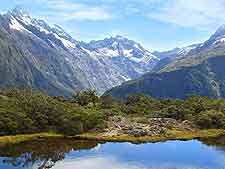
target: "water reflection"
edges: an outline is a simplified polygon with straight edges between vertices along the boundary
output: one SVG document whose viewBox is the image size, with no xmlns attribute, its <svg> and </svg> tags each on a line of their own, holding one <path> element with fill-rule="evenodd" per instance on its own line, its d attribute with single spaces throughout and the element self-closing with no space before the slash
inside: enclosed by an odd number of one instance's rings
<svg viewBox="0 0 225 169">
<path fill-rule="evenodd" d="M 127 143 L 113 143 L 99 144 L 95 142 L 88 142 L 57 139 L 51 140 L 41 140 L 30 142 L 26 142 L 22 144 L 8 145 L 0 147 L 0 168 L 3 169 L 50 169 L 107 169 L 183 169 L 225 169 L 225 137 L 200 140 L 205 143 L 203 144 L 199 141 L 194 140 L 188 141 L 170 141 L 157 143 L 141 144 L 139 145 Z"/>
<path fill-rule="evenodd" d="M 44 140 L 40 139 L 35 141 L 30 142 L 26 142 L 19 144 L 10 144 L 3 146 L 0 147 L 0 157 L 2 157 L 0 163 L 0 168 L 10 165 L 17 168 L 33 168 L 33 166 L 38 169 L 45 169 L 52 168 L 55 164 L 55 163 L 64 159 L 66 154 L 70 152 L 70 151 L 74 151 L 87 150 L 95 147 L 99 144 L 95 142 L 75 141 L 76 140 L 63 139 L 59 139 L 49 140 L 51 139 Z"/>
</svg>

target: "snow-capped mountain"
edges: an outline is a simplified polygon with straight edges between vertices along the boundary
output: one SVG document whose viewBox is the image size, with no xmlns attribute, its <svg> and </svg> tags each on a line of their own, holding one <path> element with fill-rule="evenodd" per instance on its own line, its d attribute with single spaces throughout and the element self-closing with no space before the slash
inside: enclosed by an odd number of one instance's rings
<svg viewBox="0 0 225 169">
<path fill-rule="evenodd" d="M 220 26 L 212 36 L 206 41 L 190 52 L 190 55 L 195 55 L 200 53 L 202 54 L 206 52 L 207 53 L 209 51 L 213 52 L 212 51 L 216 52 L 220 53 L 218 52 L 223 52 L 225 49 L 225 25 L 221 25 L 223 26 Z"/>
<path fill-rule="evenodd" d="M 38 20 L 34 18 L 32 18 L 26 13 L 21 10 L 16 8 L 12 11 L 8 12 L 5 16 L 7 16 L 11 23 L 9 25 L 10 29 L 19 31 L 24 32 L 35 35 L 40 38 L 44 40 L 49 44 L 55 46 L 53 45 L 57 45 L 61 47 L 66 49 L 75 48 L 76 41 L 59 26 L 57 25 L 52 26 L 54 27 L 50 27 L 46 22 L 42 20 Z"/>
<path fill-rule="evenodd" d="M 153 69 L 153 71 L 169 71 L 177 69 L 181 69 L 184 67 L 188 67 L 202 63 L 205 60 L 212 57 L 220 56 L 224 56 L 225 46 L 225 25 L 221 25 L 216 31 L 209 39 L 204 42 L 199 44 L 193 45 L 184 48 L 182 49 L 187 49 L 189 50 L 185 50 L 184 55 L 179 51 L 183 51 L 178 48 L 173 51 L 166 52 L 162 53 L 156 53 L 154 52 L 153 54 L 161 58 L 160 63 L 159 61 Z M 168 56 L 170 57 L 165 57 L 163 58 L 160 56 Z M 159 55 L 159 54 L 163 54 L 164 55 Z"/>
<path fill-rule="evenodd" d="M 143 93 L 152 97 L 159 98 L 169 98 L 182 99 L 186 98 L 188 93 L 194 93 L 195 95 L 212 97 L 213 98 L 225 98 L 225 78 L 224 74 L 225 70 L 225 25 L 222 25 L 208 40 L 201 44 L 194 45 L 180 49 L 179 48 L 169 51 L 163 53 L 159 53 L 154 52 L 154 56 L 155 55 L 162 58 L 158 64 L 154 67 L 153 71 L 158 73 L 148 73 L 144 75 L 140 78 L 127 82 L 126 82 L 119 86 L 113 88 L 105 93 L 105 96 L 109 94 L 114 97 L 120 98 L 124 98 L 132 94 L 139 93 Z"/>
<path fill-rule="evenodd" d="M 203 45 L 201 44 L 195 44 L 180 48 L 176 48 L 168 51 L 158 52 L 156 51 L 152 53 L 159 58 L 160 58 L 160 61 L 158 62 L 157 63 L 152 70 L 153 71 L 158 71 L 166 67 L 166 66 L 179 60 L 181 60 L 190 56 L 191 56 L 191 52 Z"/>
<path fill-rule="evenodd" d="M 82 50 L 83 50 L 93 58 L 98 60 L 99 58 L 102 61 L 110 62 L 111 65 L 114 65 L 124 72 L 123 76 L 127 78 L 125 79 L 130 79 L 138 77 L 142 74 L 147 72 L 151 70 L 154 65 L 160 60 L 159 58 L 155 56 L 147 50 L 143 48 L 140 44 L 126 38 L 118 35 L 119 36 L 107 38 L 103 40 L 96 41 L 92 41 L 89 43 L 81 43 L 80 46 Z"/>
<path fill-rule="evenodd" d="M 178 48 L 177 55 L 181 57 L 187 56 L 191 50 L 192 50 L 202 45 L 203 44 L 192 44 L 194 45 L 190 45 L 182 48 Z"/>
<path fill-rule="evenodd" d="M 143 48 L 140 44 L 128 39 L 118 35 L 119 36 L 104 39 L 104 40 L 95 41 L 91 41 L 90 43 L 84 45 L 83 49 L 87 51 L 90 55 L 95 56 L 101 55 L 104 56 L 111 58 L 120 56 L 125 57 L 134 62 L 142 64 L 146 64 L 154 60 L 159 60 L 159 58 L 158 58 L 152 54 L 147 50 Z"/>
<path fill-rule="evenodd" d="M 100 93 L 115 86 L 120 84 L 125 81 L 141 75 L 146 72 L 150 71 L 153 66 L 159 59 L 139 44 L 135 42 L 119 36 L 97 41 L 91 41 L 90 43 L 80 42 L 74 39 L 59 26 L 50 26 L 44 21 L 33 18 L 19 9 L 15 9 L 3 15 L 0 15 L 0 58 L 0 74 L 3 75 L 7 74 L 7 76 L 1 76 L 0 85 L 2 87 L 19 85 L 21 87 L 31 86 L 40 90 L 44 90 L 50 94 L 56 95 L 63 94 L 70 94 L 75 90 L 79 90 L 91 88 L 96 90 Z"/>
<path fill-rule="evenodd" d="M 198 44 L 194 44 L 187 46 L 179 48 L 175 48 L 171 50 L 161 52 L 155 51 L 153 52 L 153 56 L 154 55 L 161 59 L 167 58 L 171 58 L 178 59 L 183 58 L 189 55 L 189 52 L 193 50 L 194 49 L 198 48 L 199 47 L 203 45 L 200 43 Z"/>
<path fill-rule="evenodd" d="M 221 25 L 223 26 L 220 26 L 217 30 L 210 38 L 206 43 L 209 42 L 207 43 L 212 42 L 214 43 L 212 44 L 216 44 L 221 43 L 225 44 L 225 25 Z"/>
</svg>

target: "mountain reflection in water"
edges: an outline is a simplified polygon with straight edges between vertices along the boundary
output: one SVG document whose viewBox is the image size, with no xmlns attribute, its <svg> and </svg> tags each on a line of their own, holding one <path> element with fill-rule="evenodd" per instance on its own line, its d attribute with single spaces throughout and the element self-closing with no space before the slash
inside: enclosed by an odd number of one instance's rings
<svg viewBox="0 0 225 169">
<path fill-rule="evenodd" d="M 64 139 L 41 139 L 34 141 L 26 142 L 19 144 L 11 144 L 0 146 L 0 168 L 5 169 L 72 169 L 119 169 L 177 169 L 225 169 L 225 137 L 220 137 L 221 138 L 204 139 L 200 141 L 193 140 L 187 141 L 171 141 L 155 143 L 138 144 L 124 143 L 102 143 Z"/>
<path fill-rule="evenodd" d="M 9 144 L 2 147 L 0 147 L 0 157 L 7 157 L 2 160 L 2 164 L 3 163 L 9 164 L 15 167 L 30 168 L 35 165 L 37 169 L 43 169 L 52 168 L 55 164 L 55 163 L 64 159 L 66 154 L 70 152 L 71 151 L 77 151 L 90 149 L 95 147 L 99 144 L 97 142 L 77 141 L 66 139 L 41 139 L 39 140 L 25 142 L 18 144 Z"/>
</svg>

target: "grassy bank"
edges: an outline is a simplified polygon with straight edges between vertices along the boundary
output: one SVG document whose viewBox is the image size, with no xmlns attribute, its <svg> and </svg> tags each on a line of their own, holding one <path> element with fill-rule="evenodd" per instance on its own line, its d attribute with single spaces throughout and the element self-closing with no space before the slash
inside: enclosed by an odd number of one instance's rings
<svg viewBox="0 0 225 169">
<path fill-rule="evenodd" d="M 161 136 L 150 136 L 136 137 L 127 135 L 113 136 L 115 137 L 107 136 L 103 136 L 100 132 L 99 134 L 95 133 L 86 133 L 75 137 L 78 139 L 91 140 L 100 141 L 119 142 L 128 142 L 139 143 L 152 142 L 156 142 L 170 140 L 187 140 L 203 138 L 210 138 L 217 137 L 223 135 L 224 135 L 225 138 L 225 130 L 219 129 L 212 129 L 208 130 L 201 130 L 193 132 L 181 131 L 170 131 L 166 134 Z"/>
<path fill-rule="evenodd" d="M 62 135 L 51 133 L 39 133 L 37 134 L 29 134 L 9 136 L 1 136 L 0 139 L 0 146 L 6 144 L 10 144 L 19 143 L 21 142 L 33 140 L 43 138 L 54 138 L 58 137 L 56 138 L 65 137 Z"/>
<path fill-rule="evenodd" d="M 101 141 L 116 142 L 128 142 L 139 143 L 152 142 L 156 142 L 170 140 L 187 140 L 203 138 L 212 138 L 224 135 L 225 138 L 225 130 L 219 129 L 211 129 L 209 130 L 201 130 L 193 132 L 179 131 L 173 131 L 175 130 L 169 131 L 166 135 L 158 136 L 150 136 L 136 137 L 127 135 L 113 136 L 103 136 L 102 133 L 87 133 L 75 136 L 67 137 L 66 137 L 62 135 L 51 133 L 42 133 L 26 135 L 5 136 L 1 136 L 0 139 L 0 146 L 5 144 L 9 144 L 20 143 L 26 141 L 36 140 L 41 138 L 44 139 L 65 138 L 67 138 L 79 140 Z"/>
</svg>

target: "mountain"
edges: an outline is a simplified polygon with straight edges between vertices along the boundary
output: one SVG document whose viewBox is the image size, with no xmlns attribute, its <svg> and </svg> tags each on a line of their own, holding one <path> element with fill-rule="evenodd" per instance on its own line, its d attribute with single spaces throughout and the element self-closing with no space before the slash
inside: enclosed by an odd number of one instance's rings
<svg viewBox="0 0 225 169">
<path fill-rule="evenodd" d="M 222 40 L 225 36 L 225 26 L 222 26 L 207 41 L 190 50 L 187 55 L 183 58 L 167 65 L 166 67 L 157 72 L 153 73 L 148 73 L 137 79 L 126 82 L 121 85 L 114 88 L 106 92 L 105 95 L 111 95 L 119 98 L 123 98 L 131 94 L 138 93 L 142 93 L 158 98 L 173 98 L 184 99 L 187 94 L 194 94 L 219 98 L 225 98 L 225 78 L 224 74 L 225 70 L 225 41 Z"/>
<path fill-rule="evenodd" d="M 175 48 L 171 50 L 159 52 L 160 51 L 154 51 L 153 54 L 154 55 L 160 58 L 160 59 L 169 58 L 182 58 L 188 55 L 188 54 L 191 50 L 195 49 L 203 44 L 201 44 L 201 43 L 199 44 L 194 44 L 180 48 Z"/>
<path fill-rule="evenodd" d="M 160 61 L 153 67 L 152 71 L 156 72 L 159 71 L 164 68 L 170 64 L 183 59 L 187 57 L 189 57 L 189 53 L 193 50 L 197 48 L 203 44 L 193 44 L 188 46 L 180 48 L 175 48 L 171 50 L 167 51 L 160 52 L 156 51 L 152 53 L 159 58 L 160 58 Z"/>
<path fill-rule="evenodd" d="M 168 72 L 169 71 L 180 69 L 184 67 L 187 67 L 196 65 L 201 63 L 205 60 L 211 57 L 218 56 L 222 56 L 224 55 L 225 47 L 225 25 L 221 25 L 216 31 L 208 40 L 201 44 L 199 44 L 194 48 L 187 53 L 185 57 L 182 58 L 169 63 L 161 69 L 160 70 L 161 72 L 166 71 Z"/>
<path fill-rule="evenodd" d="M 136 80 L 126 82 L 121 85 L 110 90 L 105 93 L 105 95 L 111 95 L 118 98 L 124 98 L 131 94 L 138 93 L 143 93 L 151 96 L 157 98 L 172 98 L 183 99 L 189 94 L 194 94 L 213 97 L 220 98 L 220 97 L 225 98 L 225 78 L 224 74 L 225 70 L 225 54 L 224 56 L 220 56 L 207 59 L 202 63 L 198 65 L 191 67 L 186 67 L 182 69 L 169 72 L 147 74 Z"/>
<path fill-rule="evenodd" d="M 106 61 L 110 61 L 111 65 L 116 65 L 119 69 L 120 70 L 126 74 L 123 75 L 129 79 L 132 79 L 138 77 L 143 74 L 151 70 L 154 66 L 160 59 L 151 53 L 147 50 L 143 48 L 140 44 L 128 39 L 121 36 L 117 36 L 115 37 L 107 38 L 103 40 L 96 41 L 92 41 L 89 43 L 82 43 L 81 45 L 81 49 L 85 50 L 91 57 L 99 59 L 100 58 Z"/>
<path fill-rule="evenodd" d="M 199 53 L 202 53 L 210 51 L 220 51 L 225 49 L 225 25 L 221 25 L 223 26 L 220 26 L 214 34 L 205 42 L 199 46 L 194 50 L 189 54 L 192 55 Z"/>
<path fill-rule="evenodd" d="M 1 88 L 14 86 L 25 87 L 32 87 L 36 89 L 44 91 L 52 95 L 70 95 L 74 90 L 95 89 L 99 93 L 103 93 L 104 91 L 131 79 L 138 77 L 151 70 L 154 65 L 160 60 L 155 56 L 141 46 L 140 44 L 120 36 L 113 37 L 98 41 L 92 41 L 89 43 L 81 42 L 74 39 L 58 25 L 50 26 L 44 21 L 33 18 L 26 13 L 19 9 L 15 9 L 5 14 L 0 16 L 0 76 L 1 74 L 0 85 Z"/>
</svg>

